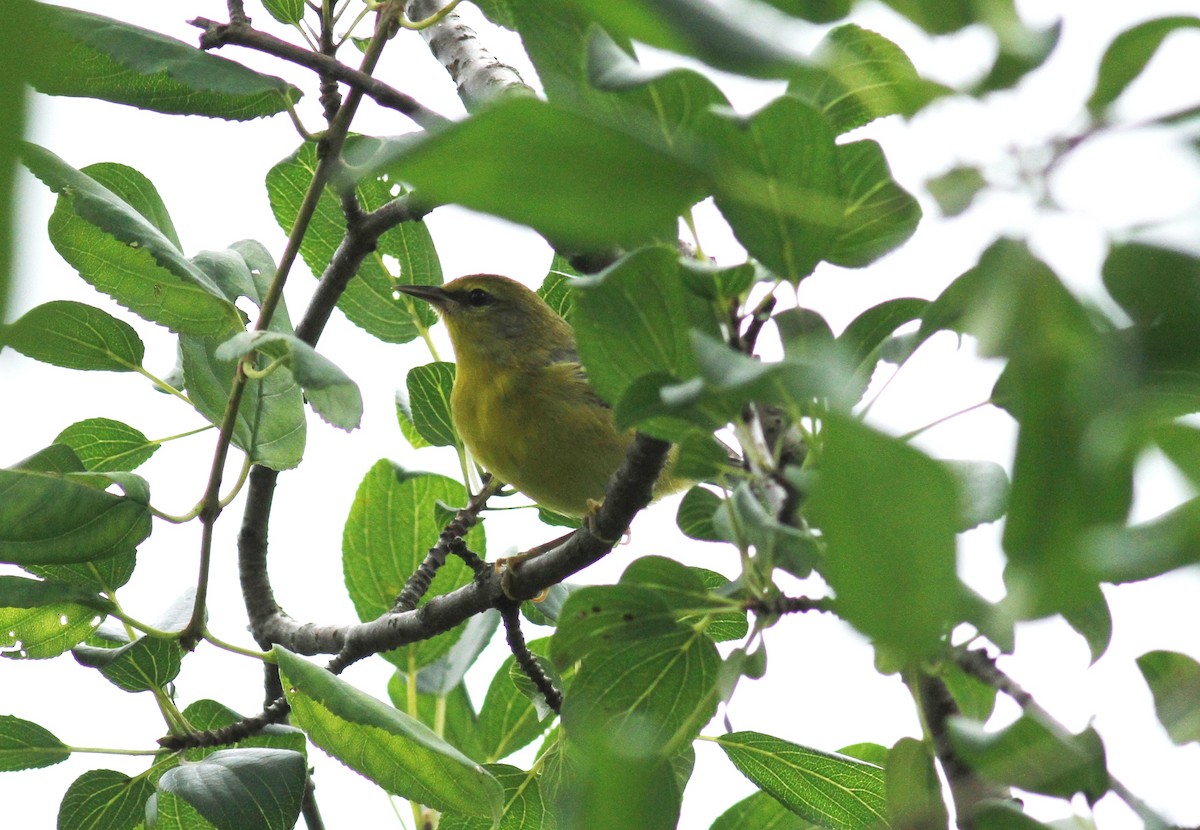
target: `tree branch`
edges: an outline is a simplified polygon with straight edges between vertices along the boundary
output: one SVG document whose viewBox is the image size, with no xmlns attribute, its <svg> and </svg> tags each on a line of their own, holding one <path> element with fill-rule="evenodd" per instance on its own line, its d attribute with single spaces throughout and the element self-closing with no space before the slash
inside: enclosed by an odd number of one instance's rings
<svg viewBox="0 0 1200 830">
<path fill-rule="evenodd" d="M 520 627 L 519 603 L 511 600 L 500 604 L 499 608 L 506 633 L 506 639 L 516 662 L 527 677 L 531 680 L 542 695 L 549 707 L 556 713 L 560 714 L 563 702 L 562 692 L 554 686 L 553 682 L 528 646 Z"/>
<path fill-rule="evenodd" d="M 373 99 L 382 106 L 401 112 L 420 126 L 427 129 L 449 124 L 449 120 L 400 91 L 364 72 L 341 63 L 331 56 L 301 47 L 254 28 L 247 23 L 221 23 L 199 16 L 188 23 L 203 30 L 200 40 L 200 47 L 205 50 L 216 49 L 226 45 L 237 45 L 277 57 L 344 83 Z"/>
<path fill-rule="evenodd" d="M 948 782 L 955 808 L 958 828 L 972 830 L 975 826 L 975 816 L 982 801 L 1007 797 L 1007 790 L 984 781 L 958 756 L 950 742 L 948 726 L 949 719 L 961 713 L 945 683 L 939 678 L 918 669 L 915 678 L 905 678 L 917 704 L 935 753 Z"/>
<path fill-rule="evenodd" d="M 525 83 L 515 69 L 497 59 L 483 44 L 474 30 L 464 22 L 456 12 L 450 12 L 440 20 L 420 31 L 432 54 L 444 67 L 455 84 L 460 98 L 470 113 L 499 97 L 510 94 L 533 94 L 533 90 Z M 438 12 L 445 0 L 411 0 L 407 12 L 411 19 L 425 19 Z"/>
<path fill-rule="evenodd" d="M 638 433 L 619 471 L 610 479 L 603 504 L 591 523 L 593 529 L 581 528 L 558 547 L 523 563 L 517 569 L 500 574 L 485 572 L 473 582 L 452 592 L 432 598 L 415 610 L 382 616 L 374 621 L 345 629 L 345 643 L 336 660 L 348 664 L 362 657 L 423 640 L 454 627 L 471 617 L 507 601 L 507 596 L 532 597 L 602 558 L 614 547 L 636 514 L 650 502 L 652 489 L 665 462 L 669 443 Z"/>
</svg>

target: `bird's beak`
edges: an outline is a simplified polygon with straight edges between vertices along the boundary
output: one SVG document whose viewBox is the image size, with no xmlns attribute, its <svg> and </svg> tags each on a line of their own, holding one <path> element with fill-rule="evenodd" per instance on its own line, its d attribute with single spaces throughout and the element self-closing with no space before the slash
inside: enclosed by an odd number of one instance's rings
<svg viewBox="0 0 1200 830">
<path fill-rule="evenodd" d="M 453 300 L 440 286 L 418 285 L 398 285 L 396 291 L 422 299 L 440 310 Z"/>
</svg>

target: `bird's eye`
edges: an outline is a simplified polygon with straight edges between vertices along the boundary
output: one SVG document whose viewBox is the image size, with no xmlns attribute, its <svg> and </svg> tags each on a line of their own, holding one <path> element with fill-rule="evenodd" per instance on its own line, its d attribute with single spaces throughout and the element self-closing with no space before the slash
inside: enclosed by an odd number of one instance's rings
<svg viewBox="0 0 1200 830">
<path fill-rule="evenodd" d="M 469 291 L 466 298 L 469 306 L 476 307 L 480 307 L 488 305 L 492 300 L 491 294 L 482 288 L 476 288 Z"/>
</svg>

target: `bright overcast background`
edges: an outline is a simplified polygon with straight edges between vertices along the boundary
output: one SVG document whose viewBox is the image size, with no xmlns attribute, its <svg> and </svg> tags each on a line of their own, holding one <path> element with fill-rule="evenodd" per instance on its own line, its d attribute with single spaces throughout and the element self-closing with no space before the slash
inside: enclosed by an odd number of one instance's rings
<svg viewBox="0 0 1200 830">
<path fill-rule="evenodd" d="M 1126 238 L 1139 226 L 1177 219 L 1155 238 L 1200 252 L 1200 169 L 1195 152 L 1161 134 L 1122 130 L 1084 145 L 1061 165 L 1050 183 L 1063 212 L 1046 211 L 1021 185 L 1015 152 L 1076 132 L 1101 52 L 1116 32 L 1151 16 L 1198 12 L 1196 1 L 1039 0 L 1017 4 L 1030 24 L 1065 20 L 1061 43 L 1049 62 L 1012 92 L 936 103 L 909 123 L 889 118 L 854 134 L 880 140 L 898 181 L 920 196 L 922 182 L 960 163 L 977 164 L 1013 189 L 991 191 L 966 216 L 944 221 L 926 200 L 924 221 L 909 244 L 865 272 L 822 265 L 797 294 L 839 331 L 860 311 L 894 296 L 934 297 L 1001 232 L 1023 237 L 1081 295 L 1114 310 L 1101 295 L 1099 272 L 1110 232 Z M 1001 664 L 1073 731 L 1093 722 L 1106 741 L 1112 774 L 1180 825 L 1200 825 L 1200 746 L 1173 747 L 1154 716 L 1151 698 L 1132 660 L 1153 647 L 1200 655 L 1200 580 L 1194 569 L 1106 591 L 1115 617 L 1113 644 L 1093 667 L 1086 645 L 1057 619 L 1019 627 L 1016 657 Z M 77 167 L 106 160 L 135 166 L 157 184 L 188 255 L 254 237 L 279 256 L 285 239 L 271 215 L 262 178 L 299 141 L 286 115 L 249 123 L 165 116 L 97 101 L 34 97 L 29 137 Z M 377 458 L 456 476 L 457 462 L 447 449 L 410 450 L 396 427 L 393 398 L 409 367 L 431 360 L 424 344 L 381 345 L 336 314 L 319 347 L 362 388 L 366 408 L 362 429 L 347 435 L 311 417 L 305 463 L 280 478 L 270 530 L 272 572 L 279 601 L 297 619 L 333 624 L 355 619 L 341 579 L 341 533 L 356 487 Z M 897 678 L 876 675 L 869 644 L 829 616 L 795 615 L 767 632 L 769 670 L 763 681 L 745 681 L 705 734 L 719 734 L 722 720 L 828 751 L 865 740 L 886 745 L 920 731 L 910 700 Z M 133 374 L 77 372 L 41 365 L 7 350 L 0 354 L 2 466 L 14 463 L 48 444 L 69 424 L 90 417 L 114 417 L 158 439 L 201 426 L 198 416 Z M 125 694 L 67 657 L 0 666 L 0 712 L 39 722 L 72 746 L 147 749 L 166 730 L 149 696 Z M 172 336 L 140 321 L 85 284 L 50 246 L 44 229 L 55 199 L 28 175 L 20 191 L 16 289 L 9 320 L 45 301 L 70 298 L 100 306 L 135 324 L 147 345 L 146 367 L 164 377 L 176 361 Z M 925 347 L 879 398 L 869 421 L 898 435 L 986 399 L 1000 366 L 982 363 L 945 332 Z M 440 208 L 427 218 L 447 278 L 475 272 L 501 272 L 536 287 L 548 268 L 551 252 L 536 233 L 454 209 Z M 153 621 L 194 582 L 201 528 L 157 523 L 120 601 L 134 616 Z M 928 78 L 959 84 L 982 74 L 994 51 L 988 34 L 975 30 L 932 41 L 883 6 L 864 3 L 854 20 L 895 40 Z M 0 800 L 6 828 L 52 828 L 65 787 L 86 769 L 106 767 L 137 774 L 148 759 L 78 753 L 58 767 L 0 775 Z M 1119 105 L 1122 120 L 1133 121 L 1200 103 L 1200 31 L 1175 34 Z M 675 529 L 673 500 L 651 507 L 634 525 L 631 541 L 575 580 L 611 581 L 637 556 L 661 553 L 732 575 L 737 564 L 732 548 L 691 542 Z M 390 801 L 378 788 L 313 748 L 318 798 L 329 828 L 398 826 Z M 152 485 L 152 504 L 167 513 L 187 513 L 201 496 L 215 439 L 213 431 L 169 444 L 139 470 Z M 259 669 L 204 644 L 176 680 L 180 706 L 209 696 L 250 715 L 262 706 Z M 1007 415 L 987 407 L 932 429 L 916 442 L 936 457 L 1010 460 L 1016 430 Z M 445 115 L 462 115 L 452 85 L 417 35 L 404 32 L 388 48 L 377 74 Z M 754 790 L 713 745 L 700 744 L 679 827 L 702 830 L 725 808 Z M 119 18 L 195 43 L 199 33 L 184 21 L 199 15 L 224 20 L 224 0 L 64 0 L 65 4 Z M 235 541 L 241 500 L 226 510 L 216 533 L 210 627 L 225 639 L 251 646 L 237 582 Z M 960 571 L 971 586 L 993 600 L 1002 595 L 999 526 L 984 526 L 960 537 Z M 1134 520 L 1155 517 L 1190 495 L 1187 486 L 1161 458 L 1147 457 L 1139 470 Z M 553 533 L 521 510 L 488 518 L 489 556 L 541 542 Z M 292 81 L 307 92 L 299 110 L 310 131 L 321 127 L 311 74 L 231 46 L 220 54 Z M 742 252 L 706 204 L 699 211 L 703 248 L 725 265 L 742 261 Z M 495 53 L 535 81 L 514 35 L 493 28 L 463 5 Z M 737 108 L 750 112 L 779 92 L 779 86 L 718 78 Z M 412 129 L 403 116 L 368 104 L 354 129 L 392 135 Z M 374 659 L 347 671 L 346 680 L 382 698 L 390 667 Z M 1131 813 L 1111 795 L 1095 809 L 1103 830 L 1140 826 Z M 476 706 L 504 652 L 501 640 L 467 679 Z M 316 283 L 299 264 L 285 293 L 295 320 Z M 1062 803 L 1034 798 L 1035 816 L 1063 818 Z M 252 0 L 246 6 L 259 25 L 279 30 Z M 814 46 L 824 30 L 797 27 L 797 37 Z M 1000 706 L 997 723 L 1015 716 L 1015 706 Z M 439 329 L 441 357 L 451 354 Z"/>
</svg>

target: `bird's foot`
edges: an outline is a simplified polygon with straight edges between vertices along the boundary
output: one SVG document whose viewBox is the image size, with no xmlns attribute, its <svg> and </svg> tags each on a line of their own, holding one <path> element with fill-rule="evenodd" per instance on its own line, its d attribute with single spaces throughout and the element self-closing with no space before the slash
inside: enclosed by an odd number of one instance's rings
<svg viewBox="0 0 1200 830">
<path fill-rule="evenodd" d="M 599 511 L 603 504 L 603 500 L 587 499 L 587 510 L 581 521 L 584 529 L 595 538 L 611 547 L 627 543 L 630 537 L 630 531 L 628 527 L 617 540 L 609 539 L 599 533 L 595 526 L 596 521 Z"/>
<path fill-rule="evenodd" d="M 494 563 L 495 572 L 501 575 L 501 589 L 510 599 L 519 600 L 520 598 L 514 595 L 511 589 L 511 574 L 523 563 L 559 546 L 569 538 L 571 534 L 567 534 L 563 536 L 537 546 L 513 556 L 497 559 Z M 530 598 L 534 602 L 542 602 L 548 594 L 548 589 L 544 589 L 537 596 Z"/>
</svg>

